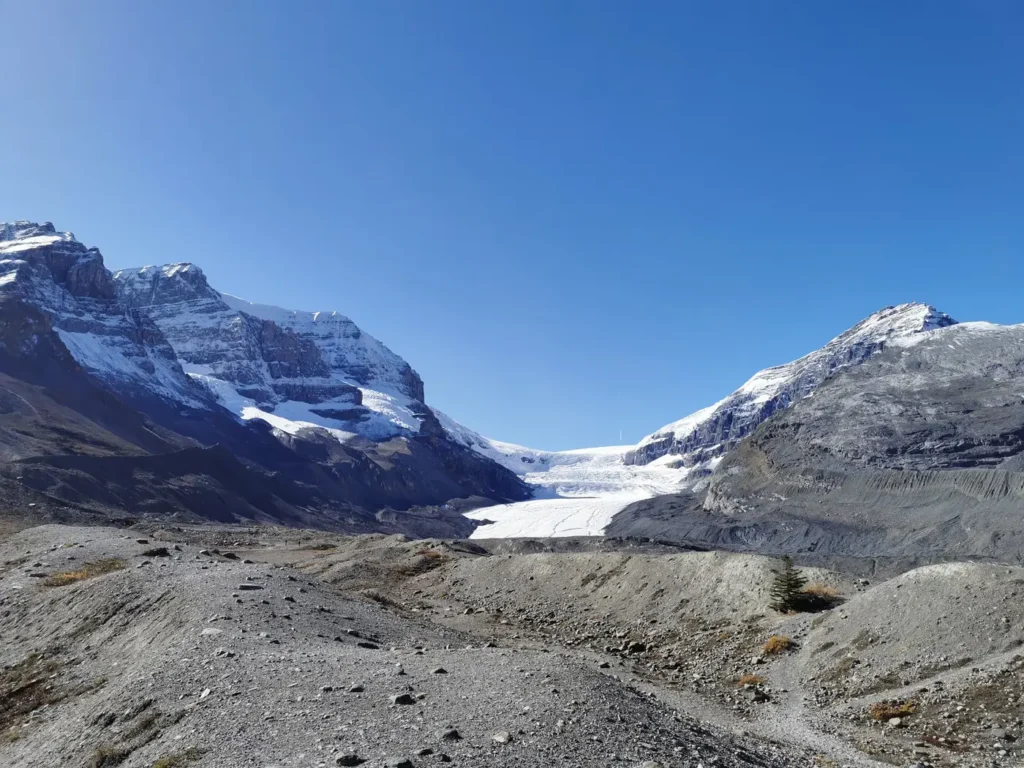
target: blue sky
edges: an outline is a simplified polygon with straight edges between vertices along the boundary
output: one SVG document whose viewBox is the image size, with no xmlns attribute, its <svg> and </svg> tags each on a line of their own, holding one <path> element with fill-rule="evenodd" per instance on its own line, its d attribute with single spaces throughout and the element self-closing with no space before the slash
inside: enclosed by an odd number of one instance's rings
<svg viewBox="0 0 1024 768">
<path fill-rule="evenodd" d="M 110 268 L 187 260 L 201 264 L 215 287 L 253 300 L 304 309 L 339 309 L 408 359 L 426 380 L 428 401 L 492 437 L 555 449 L 631 441 L 728 393 L 757 369 L 802 355 L 884 304 L 924 300 L 961 319 L 1024 322 L 1024 6 L 1017 2 L 605 2 L 598 0 L 279 2 L 1 0 L 0 218 L 48 219 L 102 249 Z"/>
</svg>

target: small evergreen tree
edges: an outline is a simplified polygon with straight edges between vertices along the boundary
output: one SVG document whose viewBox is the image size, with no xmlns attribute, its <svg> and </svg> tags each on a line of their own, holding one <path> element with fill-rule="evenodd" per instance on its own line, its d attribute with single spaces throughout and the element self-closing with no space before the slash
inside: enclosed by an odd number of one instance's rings
<svg viewBox="0 0 1024 768">
<path fill-rule="evenodd" d="M 781 567 L 776 571 L 770 591 L 770 596 L 773 600 L 769 607 L 783 613 L 799 609 L 803 601 L 802 591 L 807 581 L 794 566 L 791 558 L 787 555 L 782 558 Z"/>
</svg>

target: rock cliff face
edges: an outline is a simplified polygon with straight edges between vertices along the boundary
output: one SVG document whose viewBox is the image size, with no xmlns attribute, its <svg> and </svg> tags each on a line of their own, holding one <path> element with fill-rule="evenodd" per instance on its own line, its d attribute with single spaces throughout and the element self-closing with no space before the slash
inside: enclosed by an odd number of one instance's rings
<svg viewBox="0 0 1024 768">
<path fill-rule="evenodd" d="M 16 298 L 43 311 L 78 364 L 106 381 L 111 388 L 130 398 L 144 397 L 151 394 L 177 401 L 190 407 L 205 407 L 210 399 L 206 391 L 184 374 L 171 347 L 158 327 L 147 314 L 121 305 L 112 275 L 105 269 L 100 251 L 80 244 L 71 233 L 54 231 L 53 224 L 16 223 L 0 225 L 0 294 L 9 299 Z"/>
<path fill-rule="evenodd" d="M 624 457 L 627 464 L 646 464 L 668 454 L 680 454 L 685 464 L 696 464 L 723 454 L 777 412 L 808 396 L 828 378 L 840 370 L 861 364 L 885 348 L 888 343 L 927 331 L 956 324 L 953 319 L 929 306 L 921 304 L 905 304 L 880 310 L 834 339 L 822 348 L 788 364 L 760 371 L 732 394 L 715 404 L 667 426 L 647 437 Z"/>
<path fill-rule="evenodd" d="M 529 490 L 513 473 L 451 440 L 424 402 L 423 383 L 410 365 L 339 313 L 302 313 L 254 304 L 216 292 L 197 265 L 183 263 L 109 273 L 99 252 L 49 224 L 0 223 L 0 380 L 0 423 L 10 431 L 0 443 L 7 461 L 32 463 L 6 472 L 66 503 L 90 503 L 158 513 L 212 514 L 211 505 L 224 507 L 217 515 L 363 530 L 406 530 L 429 535 L 432 518 L 403 518 L 401 511 L 467 497 L 504 501 L 525 498 Z M 468 534 L 474 524 L 447 510 L 436 518 L 437 533 Z M 54 430 L 48 412 L 75 429 Z M 219 446 L 218 461 L 207 461 L 206 447 Z M 113 461 L 153 453 L 146 460 Z M 184 493 L 182 487 L 200 487 L 204 491 Z"/>
<path fill-rule="evenodd" d="M 360 386 L 383 391 L 394 391 L 421 403 L 425 401 L 423 381 L 408 363 L 370 335 L 363 332 L 352 320 L 337 312 L 302 312 L 249 302 L 226 294 L 222 298 L 228 305 L 236 310 L 272 323 L 295 334 L 318 349 L 332 374 L 352 381 Z"/>
<path fill-rule="evenodd" d="M 419 433 L 424 406 L 423 382 L 407 363 L 338 312 L 298 312 L 248 302 L 213 290 L 200 268 L 188 262 L 162 266 L 118 271 L 113 277 L 120 303 L 148 314 L 165 335 L 186 372 L 196 381 L 204 384 L 222 405 L 243 418 L 266 418 L 281 429 L 297 429 L 284 422 L 319 426 L 381 439 L 394 435 Z"/>
</svg>

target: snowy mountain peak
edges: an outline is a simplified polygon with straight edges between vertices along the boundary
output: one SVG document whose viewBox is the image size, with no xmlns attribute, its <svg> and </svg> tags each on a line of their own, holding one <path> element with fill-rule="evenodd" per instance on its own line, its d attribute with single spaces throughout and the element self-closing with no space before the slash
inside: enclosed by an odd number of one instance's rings
<svg viewBox="0 0 1024 768">
<path fill-rule="evenodd" d="M 283 431 L 320 427 L 337 432 L 378 438 L 416 432 L 420 429 L 424 395 L 422 381 L 410 365 L 339 312 L 301 312 L 251 302 L 213 289 L 199 267 L 188 262 L 120 270 L 113 277 L 122 304 L 145 311 L 160 327 L 189 375 L 212 390 L 223 405 L 242 418 L 262 418 Z"/>
<path fill-rule="evenodd" d="M 11 255 L 42 246 L 63 242 L 70 243 L 81 247 L 82 252 L 90 250 L 78 244 L 72 232 L 58 232 L 51 222 L 38 223 L 24 220 L 17 220 L 10 222 L 0 222 L 0 258 L 9 258 Z"/>
<path fill-rule="evenodd" d="M 75 240 L 74 235 L 69 232 L 58 233 L 51 222 L 38 223 L 25 220 L 17 220 L 10 222 L 0 222 L 0 242 L 39 237 L 56 237 L 60 239 Z"/>
<path fill-rule="evenodd" d="M 861 363 L 884 348 L 887 343 L 956 324 L 955 320 L 927 304 L 909 303 L 884 308 L 864 319 L 817 350 L 792 362 L 760 371 L 729 396 L 715 404 L 668 425 L 645 438 L 624 457 L 627 464 L 643 465 L 669 454 L 680 454 L 686 463 L 698 463 L 720 455 L 777 411 L 807 396 L 837 370 Z"/>
<path fill-rule="evenodd" d="M 167 303 L 198 299 L 219 299 L 220 294 L 209 286 L 205 274 L 198 266 L 189 262 L 180 262 L 159 266 L 151 265 L 139 268 L 123 269 L 116 272 L 113 277 L 118 287 L 119 296 L 129 307 L 144 307 Z"/>
<path fill-rule="evenodd" d="M 109 271 L 98 249 L 83 246 L 70 232 L 59 232 L 53 224 L 18 220 L 0 224 L 0 298 L 31 305 L 48 315 L 54 329 L 76 362 L 115 391 L 131 398 L 153 397 L 194 408 L 225 407 L 242 419 L 260 418 L 287 432 L 319 427 L 343 436 L 359 435 L 375 439 L 419 432 L 426 412 L 422 380 L 409 364 L 338 312 L 296 312 L 253 303 L 222 294 L 210 286 L 201 268 L 188 261 Z"/>
<path fill-rule="evenodd" d="M 112 389 L 129 397 L 156 397 L 190 407 L 203 408 L 209 404 L 208 394 L 185 375 L 166 340 L 148 316 L 126 307 L 119 301 L 116 286 L 99 250 L 86 247 L 69 232 L 60 232 L 49 222 L 41 224 L 25 221 L 0 224 L 0 299 L 32 306 L 47 316 L 55 333 L 79 366 L 100 378 Z"/>
<path fill-rule="evenodd" d="M 833 340 L 829 344 L 846 343 L 853 339 L 862 340 L 869 338 L 880 340 L 928 331 L 955 324 L 957 321 L 928 304 L 916 303 L 907 303 L 899 305 L 886 307 L 872 314 Z"/>
</svg>

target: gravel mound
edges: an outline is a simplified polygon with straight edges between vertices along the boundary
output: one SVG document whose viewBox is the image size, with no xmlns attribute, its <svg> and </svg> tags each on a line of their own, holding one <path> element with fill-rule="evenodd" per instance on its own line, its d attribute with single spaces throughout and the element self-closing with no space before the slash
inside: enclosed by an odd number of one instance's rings
<svg viewBox="0 0 1024 768">
<path fill-rule="evenodd" d="M 1024 568 L 966 563 L 948 563 L 915 569 L 856 596 L 821 619 L 807 642 L 810 655 L 808 683 L 818 682 L 837 695 L 852 696 L 911 685 L 948 670 L 967 666 L 986 658 L 1012 652 L 1024 646 Z"/>
</svg>

